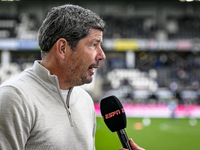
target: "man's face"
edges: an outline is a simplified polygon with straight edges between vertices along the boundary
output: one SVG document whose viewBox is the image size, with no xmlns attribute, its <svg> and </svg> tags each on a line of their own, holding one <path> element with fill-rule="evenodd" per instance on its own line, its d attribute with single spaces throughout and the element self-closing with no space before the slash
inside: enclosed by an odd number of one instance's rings
<svg viewBox="0 0 200 150">
<path fill-rule="evenodd" d="M 102 49 L 101 50 L 102 35 L 103 35 L 102 31 L 101 31 L 97 29 L 90 29 L 89 35 L 83 39 L 79 41 L 76 50 L 71 52 L 67 60 L 66 61 L 67 65 L 66 72 L 67 74 L 66 79 L 66 83 L 74 86 L 81 85 L 83 84 L 92 82 L 92 76 L 94 73 L 94 69 L 99 67 L 99 61 L 105 59 L 105 55 Z"/>
</svg>

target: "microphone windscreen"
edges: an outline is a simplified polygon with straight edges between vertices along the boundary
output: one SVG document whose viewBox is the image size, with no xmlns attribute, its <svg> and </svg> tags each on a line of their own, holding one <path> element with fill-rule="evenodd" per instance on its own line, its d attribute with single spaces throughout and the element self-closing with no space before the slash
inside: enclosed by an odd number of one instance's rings
<svg viewBox="0 0 200 150">
<path fill-rule="evenodd" d="M 120 130 L 126 128 L 126 123 L 127 125 L 126 118 L 126 117 L 124 109 L 121 103 L 118 99 L 118 98 L 114 96 L 110 96 L 106 98 L 105 98 L 100 101 L 100 106 L 101 114 L 103 118 L 105 123 L 109 129 L 113 132 L 119 131 Z"/>
</svg>

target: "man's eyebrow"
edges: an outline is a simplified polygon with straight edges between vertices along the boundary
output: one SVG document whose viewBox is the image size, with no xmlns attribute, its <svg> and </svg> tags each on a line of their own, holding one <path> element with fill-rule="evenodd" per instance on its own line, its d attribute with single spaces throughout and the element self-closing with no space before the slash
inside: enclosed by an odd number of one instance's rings
<svg viewBox="0 0 200 150">
<path fill-rule="evenodd" d="M 98 39 L 94 39 L 93 41 L 92 39 L 92 42 L 96 42 L 100 43 L 102 41 Z"/>
</svg>

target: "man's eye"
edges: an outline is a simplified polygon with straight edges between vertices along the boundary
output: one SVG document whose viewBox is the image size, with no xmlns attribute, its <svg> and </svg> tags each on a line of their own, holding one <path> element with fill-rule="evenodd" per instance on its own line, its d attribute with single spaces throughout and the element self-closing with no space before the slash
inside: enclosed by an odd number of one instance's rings
<svg viewBox="0 0 200 150">
<path fill-rule="evenodd" d="M 91 45 L 94 47 L 95 47 L 98 45 L 96 44 Z"/>
</svg>

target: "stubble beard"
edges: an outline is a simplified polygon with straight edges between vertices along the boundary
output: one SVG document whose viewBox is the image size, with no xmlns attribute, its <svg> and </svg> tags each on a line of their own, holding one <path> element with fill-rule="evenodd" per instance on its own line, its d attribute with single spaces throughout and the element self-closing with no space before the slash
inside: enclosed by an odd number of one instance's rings
<svg viewBox="0 0 200 150">
<path fill-rule="evenodd" d="M 66 84 L 70 84 L 72 86 L 80 86 L 86 84 L 88 84 L 92 82 L 92 77 L 88 77 L 87 75 L 87 71 L 86 71 L 83 73 L 81 74 L 81 72 L 80 73 L 76 72 L 75 69 L 70 68 L 72 69 L 70 74 L 67 78 L 66 80 Z M 81 75 L 77 75 L 79 74 Z M 83 72 L 83 69 L 82 71 Z"/>
<path fill-rule="evenodd" d="M 80 80 L 82 84 L 80 85 L 87 84 L 88 84 L 92 82 L 92 77 L 87 78 L 89 77 L 87 77 L 87 72 L 85 72 L 85 74 L 81 76 L 81 80 Z"/>
</svg>

